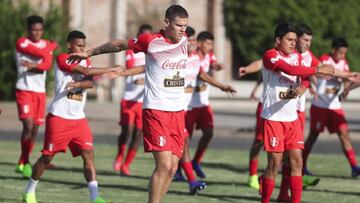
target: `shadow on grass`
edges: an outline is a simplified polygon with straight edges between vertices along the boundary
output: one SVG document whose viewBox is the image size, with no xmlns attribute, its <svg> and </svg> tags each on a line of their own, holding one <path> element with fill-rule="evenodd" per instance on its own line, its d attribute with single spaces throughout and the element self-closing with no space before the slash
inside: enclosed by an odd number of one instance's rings
<svg viewBox="0 0 360 203">
<path fill-rule="evenodd" d="M 360 192 L 354 192 L 342 191 L 338 191 L 326 189 L 320 189 L 313 188 L 305 190 L 307 191 L 318 192 L 329 193 L 334 194 L 347 195 L 360 196 Z"/>
</svg>

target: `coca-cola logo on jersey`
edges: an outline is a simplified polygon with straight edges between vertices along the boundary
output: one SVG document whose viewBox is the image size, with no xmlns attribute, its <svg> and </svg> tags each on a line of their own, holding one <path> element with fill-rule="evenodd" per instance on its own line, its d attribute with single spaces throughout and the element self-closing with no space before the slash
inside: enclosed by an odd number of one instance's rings
<svg viewBox="0 0 360 203">
<path fill-rule="evenodd" d="M 173 61 L 167 60 L 163 63 L 162 68 L 165 69 L 185 69 L 186 65 L 186 61 L 187 61 L 186 59 L 182 59 L 179 61 Z"/>
<path fill-rule="evenodd" d="M 283 75 L 282 74 L 279 78 L 279 82 L 281 83 L 290 84 L 296 83 L 296 78 L 295 80 L 291 80 L 293 79 L 287 77 Z"/>
</svg>

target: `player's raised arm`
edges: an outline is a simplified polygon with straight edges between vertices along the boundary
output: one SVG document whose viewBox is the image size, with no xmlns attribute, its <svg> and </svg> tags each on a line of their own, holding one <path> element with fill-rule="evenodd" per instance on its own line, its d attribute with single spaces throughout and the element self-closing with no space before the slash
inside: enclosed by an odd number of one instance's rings
<svg viewBox="0 0 360 203">
<path fill-rule="evenodd" d="M 206 73 L 207 72 L 201 71 L 199 75 L 199 78 L 204 81 L 222 90 L 222 91 L 230 93 L 233 97 L 236 92 L 236 91 L 232 86 L 223 84 L 218 81 Z"/>
<path fill-rule="evenodd" d="M 261 69 L 262 64 L 262 60 L 260 59 L 255 61 L 254 61 L 249 64 L 249 65 L 242 67 L 240 67 L 238 71 L 239 73 L 239 78 L 240 78 L 248 74 L 254 73 L 260 71 Z"/>
</svg>

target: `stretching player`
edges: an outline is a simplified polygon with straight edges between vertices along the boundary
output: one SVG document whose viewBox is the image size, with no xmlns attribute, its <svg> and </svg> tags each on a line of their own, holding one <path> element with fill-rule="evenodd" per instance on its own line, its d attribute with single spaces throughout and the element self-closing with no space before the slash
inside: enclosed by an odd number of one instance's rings
<svg viewBox="0 0 360 203">
<path fill-rule="evenodd" d="M 51 68 L 53 59 L 52 52 L 57 46 L 57 43 L 42 39 L 44 31 L 43 19 L 39 16 L 34 15 L 27 17 L 27 26 L 28 36 L 19 38 L 16 43 L 17 82 L 16 85 L 16 99 L 19 117 L 22 123 L 21 146 L 21 154 L 16 167 L 15 171 L 22 174 L 24 177 L 29 178 L 32 173 L 32 168 L 29 159 L 29 157 L 34 147 L 36 137 L 38 133 L 39 126 L 43 124 L 44 120 L 46 101 L 46 87 L 45 89 L 46 72 Z"/>
<path fill-rule="evenodd" d="M 45 135 L 42 155 L 33 166 L 33 172 L 25 191 L 23 198 L 26 203 L 38 203 L 35 194 L 35 190 L 40 178 L 48 165 L 51 161 L 57 152 L 66 152 L 68 146 L 73 156 L 81 156 L 84 163 L 84 175 L 87 182 L 90 195 L 90 199 L 92 203 L 104 203 L 109 202 L 98 196 L 98 184 L 96 180 L 96 171 L 94 163 L 93 137 L 84 113 L 84 108 L 86 100 L 86 89 L 93 87 L 93 82 L 91 76 L 94 76 L 109 73 L 117 73 L 121 70 L 118 68 L 92 68 L 89 60 L 82 60 L 78 63 L 70 64 L 67 59 L 71 53 L 81 53 L 85 51 L 86 39 L 85 35 L 79 31 L 73 31 L 68 34 L 67 41 L 68 53 L 62 53 L 57 58 L 57 65 L 55 75 L 56 86 L 54 99 L 49 108 L 49 112 L 46 118 L 46 122 Z"/>
<path fill-rule="evenodd" d="M 142 104 L 144 92 L 144 79 L 145 75 L 143 73 L 137 75 L 126 77 L 125 88 L 123 98 L 121 101 L 120 114 L 121 118 L 119 123 L 121 126 L 121 132 L 118 138 L 118 152 L 113 164 L 113 168 L 115 172 L 121 171 L 121 174 L 126 176 L 130 175 L 129 167 L 137 152 L 138 147 L 142 134 Z M 141 52 L 135 54 L 132 50 L 126 50 L 126 68 L 129 69 L 140 66 L 145 66 L 145 54 Z M 139 27 L 138 36 L 144 33 L 152 33 L 152 27 L 146 24 Z M 131 140 L 130 144 L 124 163 L 122 163 L 123 157 L 125 154 L 126 146 L 129 136 L 131 136 Z"/>
<path fill-rule="evenodd" d="M 304 164 L 304 173 L 311 175 L 307 168 L 307 160 L 312 148 L 320 133 L 324 131 L 325 127 L 328 129 L 329 133 L 337 133 L 344 153 L 347 158 L 351 168 L 351 177 L 356 177 L 360 175 L 360 168 L 357 163 L 354 149 L 349 134 L 348 127 L 343 109 L 339 100 L 338 93 L 344 81 L 336 77 L 323 76 L 319 76 L 315 78 L 316 94 L 312 102 L 311 111 L 311 121 L 310 132 L 305 144 L 305 149 L 303 154 Z M 349 67 L 346 59 L 346 55 L 348 48 L 348 44 L 344 38 L 338 38 L 333 40 L 331 52 L 330 54 L 325 54 L 320 57 L 320 61 L 325 64 L 330 64 L 334 66 L 336 70 L 349 71 Z"/>
<path fill-rule="evenodd" d="M 145 86 L 143 106 L 143 121 L 144 147 L 146 152 L 151 152 L 154 158 L 155 166 L 154 170 L 149 182 L 148 203 L 159 203 L 167 192 L 178 166 L 179 160 L 182 156 L 184 147 L 185 133 L 185 123 L 184 112 L 185 94 L 184 90 L 186 61 L 188 56 L 187 51 L 187 39 L 184 35 L 188 22 L 188 13 L 184 8 L 178 5 L 172 5 L 166 10 L 165 17 L 165 28 L 156 34 L 151 34 L 145 33 L 139 36 L 137 40 L 114 40 L 89 50 L 84 54 L 75 54 L 70 57 L 71 61 L 75 61 L 81 59 L 104 53 L 118 52 L 128 49 L 132 49 L 135 53 L 143 51 L 146 55 L 145 82 Z M 143 72 L 144 68 L 125 70 L 134 74 Z"/>
<path fill-rule="evenodd" d="M 198 147 L 197 148 L 194 156 L 192 162 L 193 167 L 198 177 L 205 178 L 206 176 L 201 167 L 200 163 L 211 140 L 213 136 L 214 120 L 214 114 L 209 102 L 209 89 L 206 83 L 199 79 L 198 79 L 197 83 L 197 87 L 198 91 L 195 96 L 199 102 L 198 111 L 198 115 L 202 118 L 196 124 L 196 129 L 201 129 L 203 134 L 198 143 Z M 205 31 L 198 34 L 197 41 L 198 46 L 197 53 L 201 60 L 201 66 L 204 72 L 209 73 L 211 69 L 217 70 L 221 70 L 224 68 L 222 64 L 218 63 L 215 56 L 212 51 L 213 49 L 214 37 L 212 33 Z"/>
</svg>

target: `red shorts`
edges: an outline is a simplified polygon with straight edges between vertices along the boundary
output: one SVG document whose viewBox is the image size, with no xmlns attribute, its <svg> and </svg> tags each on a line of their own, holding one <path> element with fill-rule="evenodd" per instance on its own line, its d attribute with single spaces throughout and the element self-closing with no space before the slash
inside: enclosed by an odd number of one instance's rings
<svg viewBox="0 0 360 203">
<path fill-rule="evenodd" d="M 285 150 L 296 149 L 304 149 L 304 137 L 301 131 L 301 125 L 299 119 L 291 122 L 287 122 L 273 121 L 264 119 L 264 147 L 265 151 L 270 152 L 284 152 Z"/>
<path fill-rule="evenodd" d="M 194 127 L 196 124 L 196 129 L 209 129 L 214 128 L 214 114 L 212 108 L 209 106 L 203 106 L 205 107 L 193 108 L 193 109 L 186 112 L 186 119 L 185 117 L 186 124 L 186 128 L 188 132 L 191 135 L 193 133 Z"/>
<path fill-rule="evenodd" d="M 144 144 L 144 148 L 145 152 L 162 151 L 171 151 L 175 155 L 181 159 L 184 147 L 185 137 L 185 118 L 184 111 L 171 112 L 167 111 L 156 110 L 150 109 L 143 109 L 143 120 L 144 126 L 143 130 Z"/>
<path fill-rule="evenodd" d="M 120 108 L 120 120 L 119 124 L 122 125 L 126 125 L 130 126 L 131 125 L 135 125 L 137 129 L 142 129 L 142 103 L 140 102 L 131 101 L 122 99 L 121 101 Z"/>
<path fill-rule="evenodd" d="M 53 155 L 58 152 L 66 152 L 68 145 L 74 157 L 80 155 L 80 150 L 84 150 L 93 149 L 93 137 L 89 127 L 87 119 L 78 119 L 74 120 L 66 119 L 53 115 L 49 113 L 46 118 L 46 122 L 44 142 L 42 153 L 45 155 Z"/>
<path fill-rule="evenodd" d="M 303 112 L 297 111 L 298 117 L 299 120 L 301 125 L 302 133 L 304 133 L 306 121 L 306 117 L 305 112 Z"/>
<path fill-rule="evenodd" d="M 264 120 L 261 116 L 262 108 L 262 104 L 263 103 L 259 102 L 257 107 L 256 114 L 256 124 L 255 135 L 255 139 L 258 141 L 263 141 L 263 134 Z"/>
<path fill-rule="evenodd" d="M 311 118 L 311 125 L 310 127 L 312 131 L 315 131 L 319 133 L 324 131 L 324 130 L 326 126 L 329 132 L 329 133 L 333 133 L 338 132 L 341 130 L 348 130 L 348 126 L 345 118 L 345 114 L 343 110 L 343 109 L 334 110 L 330 109 L 322 108 L 312 105 L 310 110 Z"/>
<path fill-rule="evenodd" d="M 46 94 L 44 93 L 33 92 L 31 91 L 16 90 L 16 103 L 17 103 L 19 119 L 23 120 L 31 117 L 36 125 L 40 125 L 44 123 L 45 110 L 46 106 Z"/>
</svg>

